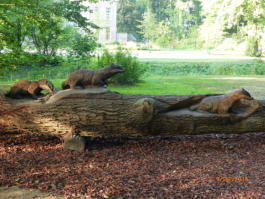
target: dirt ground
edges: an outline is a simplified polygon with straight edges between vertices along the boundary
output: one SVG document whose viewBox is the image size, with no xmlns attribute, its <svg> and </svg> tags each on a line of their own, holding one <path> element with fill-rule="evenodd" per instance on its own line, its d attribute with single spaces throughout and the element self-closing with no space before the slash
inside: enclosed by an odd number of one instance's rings
<svg viewBox="0 0 265 199">
<path fill-rule="evenodd" d="M 165 138 L 156 137 L 145 139 L 107 140 L 101 139 L 89 140 L 87 149 L 84 153 L 69 151 L 64 151 L 60 140 L 53 137 L 22 134 L 8 134 L 0 133 L 0 140 L 0 194 L 0 198 L 102 198 L 226 198 L 265 198 L 265 133 L 251 133 L 239 135 L 220 135 L 180 136 Z"/>
</svg>

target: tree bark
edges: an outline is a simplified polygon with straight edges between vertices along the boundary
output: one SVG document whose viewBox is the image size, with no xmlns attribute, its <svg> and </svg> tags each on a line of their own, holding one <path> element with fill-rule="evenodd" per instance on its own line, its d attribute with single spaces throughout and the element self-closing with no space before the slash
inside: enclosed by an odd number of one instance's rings
<svg viewBox="0 0 265 199">
<path fill-rule="evenodd" d="M 202 99 L 212 95 L 185 95 L 181 96 L 171 95 L 163 95 L 159 96 L 147 95 L 124 95 L 110 91 L 104 88 L 93 88 L 89 89 L 71 89 L 60 91 L 51 97 L 45 102 L 30 99 L 16 100 L 6 98 L 0 91 L 0 132 L 21 132 L 47 134 L 56 136 L 63 139 L 69 135 L 76 135 L 107 138 L 112 137 L 130 137 L 139 136 L 143 137 L 156 135 L 167 136 L 185 134 L 232 133 L 257 132 L 265 130 L 265 118 L 264 101 L 259 101 L 259 108 L 255 102 L 243 101 L 233 106 L 235 114 L 215 114 L 191 111 L 189 107 L 200 102 Z"/>
</svg>

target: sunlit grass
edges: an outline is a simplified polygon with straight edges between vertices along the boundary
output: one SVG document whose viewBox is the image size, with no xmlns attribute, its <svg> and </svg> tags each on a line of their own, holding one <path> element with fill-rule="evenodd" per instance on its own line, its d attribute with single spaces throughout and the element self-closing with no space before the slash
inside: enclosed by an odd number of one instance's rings
<svg viewBox="0 0 265 199">
<path fill-rule="evenodd" d="M 164 76 L 154 75 L 143 78 L 142 81 L 132 86 L 126 85 L 108 85 L 110 90 L 125 94 L 137 94 L 160 95 L 172 95 L 170 94 L 179 95 L 199 94 L 212 93 L 226 93 L 233 89 L 243 87 L 249 90 L 250 92 L 259 93 L 259 95 L 265 95 L 265 87 L 263 86 L 265 83 L 265 76 L 240 76 L 236 77 L 226 76 L 171 76 Z M 13 82 L 0 82 L 0 90 L 8 91 Z M 61 84 L 65 79 L 51 79 L 56 88 L 61 88 Z"/>
<path fill-rule="evenodd" d="M 126 94 L 140 94 L 161 95 L 167 95 L 172 94 L 179 95 L 194 94 L 205 93 L 209 93 L 209 90 L 204 88 L 199 85 L 202 84 L 201 79 L 189 76 L 185 77 L 173 76 L 151 76 L 146 78 L 145 79 L 145 80 L 133 86 L 110 86 L 111 90 Z M 214 80 L 208 80 L 211 81 L 216 81 Z"/>
<path fill-rule="evenodd" d="M 242 87 L 248 90 L 254 97 L 263 98 L 265 95 L 265 89 L 263 85 L 265 84 L 265 76 L 252 76 L 242 77 L 218 76 L 155 76 L 151 76 L 144 79 L 146 80 L 133 86 L 109 86 L 110 90 L 119 92 L 125 94 L 139 94 L 162 95 L 172 95 L 170 94 L 179 95 L 201 94 L 212 93 L 227 93 L 232 90 L 238 88 Z"/>
<path fill-rule="evenodd" d="M 259 99 L 265 99 L 265 87 L 262 85 L 265 85 L 265 76 L 239 76 L 235 77 L 227 76 L 196 76 L 198 75 L 190 76 L 167 76 L 154 75 L 143 78 L 142 81 L 132 86 L 124 85 L 123 86 L 117 85 L 109 85 L 108 89 L 124 94 L 134 94 L 157 95 L 187 95 L 196 94 L 219 93 L 227 93 L 232 90 L 238 88 L 242 87 L 246 89 L 255 97 Z M 13 82 L 0 82 L 0 90 L 8 91 Z M 56 88 L 61 88 L 61 83 L 66 79 L 51 79 Z"/>
</svg>

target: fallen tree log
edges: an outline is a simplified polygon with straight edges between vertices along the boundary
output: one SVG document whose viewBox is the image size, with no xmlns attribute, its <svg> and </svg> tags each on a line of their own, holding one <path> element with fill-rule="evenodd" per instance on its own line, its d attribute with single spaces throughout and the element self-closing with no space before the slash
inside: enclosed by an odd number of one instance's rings
<svg viewBox="0 0 265 199">
<path fill-rule="evenodd" d="M 97 137 L 119 137 L 150 136 L 156 135 L 165 136 L 185 134 L 224 133 L 233 133 L 256 132 L 265 131 L 265 118 L 264 101 L 248 100 L 242 100 L 231 108 L 234 109 L 232 114 L 215 114 L 204 112 L 191 111 L 189 107 L 200 102 L 203 98 L 214 95 L 186 95 L 182 96 L 170 95 L 155 96 L 149 95 L 124 95 L 114 92 L 112 92 L 105 88 L 95 88 L 91 89 L 86 89 L 64 90 L 58 92 L 45 102 L 28 99 L 20 100 L 9 99 L 0 94 L 0 132 L 13 132 L 15 131 L 22 132 L 48 134 L 63 138 L 74 135 Z"/>
</svg>

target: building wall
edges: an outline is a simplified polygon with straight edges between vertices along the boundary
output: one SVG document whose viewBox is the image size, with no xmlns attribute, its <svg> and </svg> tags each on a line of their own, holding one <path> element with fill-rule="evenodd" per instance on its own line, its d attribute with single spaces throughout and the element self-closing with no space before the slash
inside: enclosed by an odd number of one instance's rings
<svg viewBox="0 0 265 199">
<path fill-rule="evenodd" d="M 117 0 L 114 0 L 110 1 L 100 1 L 97 3 L 90 4 L 90 3 L 84 4 L 88 6 L 89 6 L 90 11 L 84 13 L 84 16 L 88 17 L 89 21 L 90 20 L 101 28 L 98 30 L 96 30 L 96 33 L 98 40 L 99 43 L 110 43 L 116 41 L 117 41 Z"/>
</svg>

